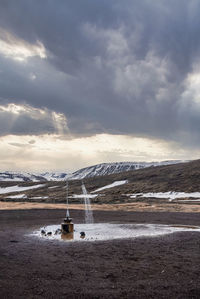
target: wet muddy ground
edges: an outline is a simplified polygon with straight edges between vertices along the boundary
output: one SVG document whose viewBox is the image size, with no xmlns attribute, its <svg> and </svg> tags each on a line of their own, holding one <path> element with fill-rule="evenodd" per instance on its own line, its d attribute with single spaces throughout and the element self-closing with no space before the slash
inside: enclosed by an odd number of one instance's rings
<svg viewBox="0 0 200 299">
<path fill-rule="evenodd" d="M 144 237 L 133 239 L 91 242 L 71 242 L 45 241 L 38 238 L 31 238 L 28 234 L 44 225 L 61 223 L 65 210 L 39 210 L 5 210 L 0 212 L 0 298 L 200 298 L 200 232 L 182 232 L 156 237 Z M 178 225 L 200 225 L 200 218 L 198 213 L 133 212 L 117 211 L 94 211 L 95 222 L 130 223 L 148 223 Z M 84 212 L 80 210 L 72 210 L 71 216 L 76 224 L 84 221 Z"/>
</svg>

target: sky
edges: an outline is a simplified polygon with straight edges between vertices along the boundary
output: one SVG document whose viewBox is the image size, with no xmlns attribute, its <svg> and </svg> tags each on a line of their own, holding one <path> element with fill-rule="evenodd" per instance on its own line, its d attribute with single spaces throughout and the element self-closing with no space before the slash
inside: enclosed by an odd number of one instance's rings
<svg viewBox="0 0 200 299">
<path fill-rule="evenodd" d="M 74 170 L 91 165 L 106 162 L 129 161 L 156 161 L 176 159 L 186 160 L 199 158 L 200 142 L 200 20 L 200 1 L 196 0 L 128 0 L 124 1 L 118 0 L 43 0 L 0 0 L 0 170 L 42 171 L 47 170 Z"/>
</svg>

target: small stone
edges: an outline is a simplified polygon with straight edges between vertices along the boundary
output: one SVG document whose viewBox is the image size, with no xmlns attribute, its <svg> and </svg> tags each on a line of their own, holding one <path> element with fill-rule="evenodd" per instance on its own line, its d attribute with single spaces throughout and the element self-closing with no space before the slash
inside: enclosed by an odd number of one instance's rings
<svg viewBox="0 0 200 299">
<path fill-rule="evenodd" d="M 61 234 L 61 229 L 57 229 L 55 232 L 55 235 L 60 234 Z"/>
<path fill-rule="evenodd" d="M 80 232 L 80 237 L 83 238 L 84 238 L 86 234 L 84 233 L 86 232 Z"/>
</svg>

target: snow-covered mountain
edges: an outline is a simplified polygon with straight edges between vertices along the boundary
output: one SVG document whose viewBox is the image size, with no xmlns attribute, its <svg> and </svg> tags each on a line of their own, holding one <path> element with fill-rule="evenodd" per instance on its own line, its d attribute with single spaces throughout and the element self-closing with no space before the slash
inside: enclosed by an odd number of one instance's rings
<svg viewBox="0 0 200 299">
<path fill-rule="evenodd" d="M 84 168 L 83 168 L 72 173 L 58 172 L 31 173 L 25 172 L 11 172 L 13 171 L 0 172 L 0 181 L 20 181 L 24 182 L 28 181 L 33 182 L 48 181 L 60 181 L 68 179 L 71 180 L 78 180 L 86 178 L 89 178 L 97 176 L 102 176 L 122 172 L 135 170 L 148 167 L 155 166 L 167 165 L 180 163 L 187 161 L 173 160 L 172 161 L 154 162 L 126 162 L 108 163 L 104 163 Z"/>
<path fill-rule="evenodd" d="M 184 161 L 176 160 L 172 160 L 172 161 L 152 162 L 124 162 L 108 163 L 104 163 L 84 168 L 77 171 L 68 176 L 68 179 L 72 179 L 70 180 L 89 178 L 97 176 L 102 176 L 117 173 L 145 168 L 147 167 L 156 166 L 166 165 L 175 164 L 183 162 Z"/>
<path fill-rule="evenodd" d="M 42 176 L 44 180 L 51 181 L 62 181 L 67 179 L 70 174 L 69 173 L 59 172 L 47 172 L 39 174 Z"/>
<path fill-rule="evenodd" d="M 38 182 L 44 180 L 42 176 L 40 174 L 36 174 L 25 172 L 18 172 L 10 171 L 6 171 L 4 172 L 0 172 L 0 181 L 14 181 L 29 182 L 27 181 Z"/>
</svg>

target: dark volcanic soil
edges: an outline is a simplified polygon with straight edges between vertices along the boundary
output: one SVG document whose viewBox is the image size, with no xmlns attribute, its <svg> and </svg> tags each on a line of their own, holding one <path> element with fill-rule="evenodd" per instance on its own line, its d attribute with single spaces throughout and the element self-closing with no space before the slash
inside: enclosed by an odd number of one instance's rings
<svg viewBox="0 0 200 299">
<path fill-rule="evenodd" d="M 71 243 L 41 240 L 26 235 L 43 225 L 60 223 L 65 211 L 61 210 L 21 210 L 19 211 L 0 211 L 0 298 L 182 298 L 200 298 L 200 233 L 196 232 L 179 233 L 153 238 L 144 238 L 109 241 L 77 243 Z M 199 214 L 177 213 L 123 212 L 95 211 L 95 222 L 104 222 L 115 221 L 119 222 L 177 224 L 200 225 L 200 219 Z M 82 222 L 83 218 L 83 211 L 73 210 L 72 215 L 75 223 Z"/>
</svg>

